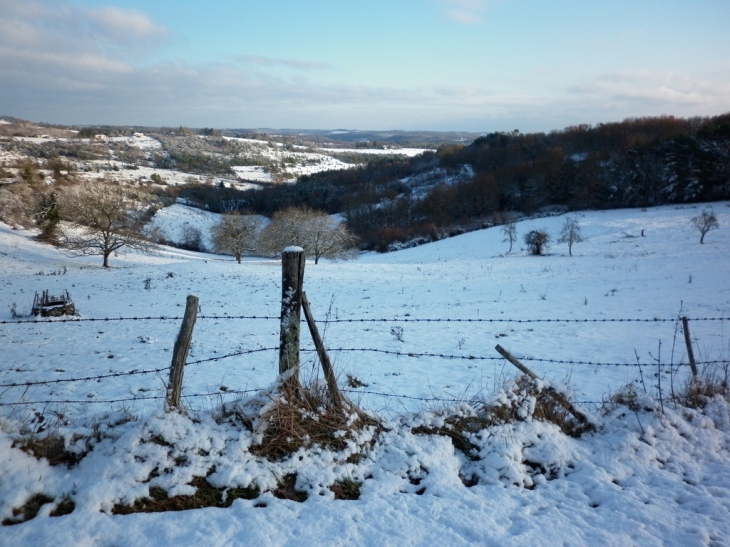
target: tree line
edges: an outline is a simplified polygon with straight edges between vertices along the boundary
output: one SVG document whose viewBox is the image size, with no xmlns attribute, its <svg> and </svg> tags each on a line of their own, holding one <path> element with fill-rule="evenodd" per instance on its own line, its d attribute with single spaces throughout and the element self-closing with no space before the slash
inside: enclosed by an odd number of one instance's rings
<svg viewBox="0 0 730 547">
<path fill-rule="evenodd" d="M 669 116 L 627 119 L 622 122 L 574 126 L 548 133 L 523 134 L 518 131 L 489 133 L 466 145 L 445 145 L 415 158 L 376 159 L 353 169 L 302 176 L 294 185 L 277 185 L 254 191 L 194 187 L 180 188 L 180 195 L 215 211 L 229 205 L 267 216 L 292 206 L 304 206 L 346 216 L 348 228 L 358 237 L 364 249 L 386 250 L 396 243 L 417 239 L 431 240 L 473 229 L 502 223 L 509 212 L 531 214 L 546 209 L 567 210 L 636 207 L 730 199 L 730 113 L 715 117 L 682 119 Z"/>
</svg>

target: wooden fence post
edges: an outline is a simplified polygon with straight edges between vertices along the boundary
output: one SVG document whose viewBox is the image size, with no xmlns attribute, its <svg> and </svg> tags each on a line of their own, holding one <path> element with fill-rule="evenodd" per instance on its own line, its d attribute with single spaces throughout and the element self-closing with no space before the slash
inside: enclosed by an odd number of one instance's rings
<svg viewBox="0 0 730 547">
<path fill-rule="evenodd" d="M 306 294 L 302 292 L 302 306 L 309 329 L 323 369 L 331 401 L 335 408 L 342 409 L 342 397 L 338 387 L 334 372 L 323 342 L 316 325 Z"/>
<path fill-rule="evenodd" d="M 693 380 L 697 380 L 698 374 L 696 362 L 694 357 L 689 328 L 688 322 L 688 318 L 686 316 L 682 318 L 683 329 L 687 352 L 688 358 L 691 370 L 693 376 Z"/>
<path fill-rule="evenodd" d="M 299 359 L 300 325 L 303 281 L 305 262 L 304 250 L 300 247 L 288 247 L 282 251 L 282 295 L 279 364 L 279 374 L 281 375 L 291 371 L 290 383 L 295 387 L 299 385 Z"/>
<path fill-rule="evenodd" d="M 186 308 L 182 324 L 174 346 L 169 383 L 167 387 L 167 403 L 168 409 L 179 409 L 182 387 L 184 368 L 191 341 L 194 326 L 196 321 L 199 298 L 193 295 L 187 295 Z"/>
</svg>

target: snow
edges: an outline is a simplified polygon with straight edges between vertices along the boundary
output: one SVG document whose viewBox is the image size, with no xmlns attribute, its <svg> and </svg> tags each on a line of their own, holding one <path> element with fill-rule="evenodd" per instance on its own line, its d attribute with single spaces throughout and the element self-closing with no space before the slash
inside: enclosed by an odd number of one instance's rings
<svg viewBox="0 0 730 547">
<path fill-rule="evenodd" d="M 423 153 L 428 150 L 411 148 L 377 149 L 311 148 L 298 145 L 286 145 L 282 143 L 253 139 L 230 137 L 223 137 L 229 141 L 238 143 L 243 147 L 246 154 L 262 157 L 272 161 L 279 170 L 279 182 L 295 182 L 299 176 L 310 175 L 324 171 L 350 169 L 354 165 L 334 158 L 329 155 L 335 153 L 366 155 L 402 155 L 413 157 Z M 269 167 L 259 166 L 233 166 L 232 168 L 240 179 L 247 181 L 265 183 L 278 182 Z"/>
<path fill-rule="evenodd" d="M 160 141 L 152 137 L 145 135 L 137 135 L 130 137 L 125 136 L 117 137 L 110 137 L 106 140 L 114 142 L 125 143 L 144 150 L 150 150 L 161 149 L 162 145 Z"/>
<path fill-rule="evenodd" d="M 259 166 L 234 166 L 231 168 L 239 178 L 247 181 L 251 181 L 267 183 L 273 182 L 272 174 L 263 167 Z"/>
<path fill-rule="evenodd" d="M 160 235 L 166 240 L 179 244 L 184 243 L 184 236 L 183 231 L 186 226 L 200 231 L 203 244 L 208 249 L 212 249 L 211 231 L 214 225 L 218 223 L 220 215 L 180 204 L 175 204 L 168 207 L 163 208 L 156 212 L 148 227 L 159 230 Z"/>
<path fill-rule="evenodd" d="M 422 154 L 428 151 L 435 152 L 435 149 L 403 148 L 357 148 L 353 149 L 341 148 L 322 148 L 323 152 L 346 153 L 368 154 L 375 155 L 404 155 L 408 157 L 414 157 Z"/>
<path fill-rule="evenodd" d="M 679 408 L 658 397 L 687 379 L 687 358 L 677 317 L 687 315 L 698 361 L 727 360 L 727 321 L 701 318 L 726 318 L 730 309 L 729 210 L 726 203 L 714 203 L 720 229 L 708 233 L 703 246 L 689 222 L 705 205 L 575 213 L 586 241 L 575 244 L 571 258 L 565 245 L 553 243 L 546 257 L 530 257 L 517 243 L 511 254 L 499 228 L 488 229 L 389 254 L 365 254 L 354 261 L 307 263 L 304 287 L 319 325 L 343 386 L 348 373 L 369 385 L 348 390 L 349 397 L 387 422 L 384 431 L 365 429 L 342 451 L 310 448 L 274 463 L 250 453 L 256 434 L 219 416 L 220 402 L 248 409 L 271 403 L 257 392 L 273 384 L 278 367 L 278 331 L 281 274 L 279 261 L 249 258 L 239 265 L 231 258 L 166 248 L 154 255 L 130 253 L 111 258 L 111 269 L 102 269 L 100 257 L 71 258 L 32 239 L 32 233 L 0 225 L 0 385 L 0 519 L 7 518 L 33 494 L 43 493 L 57 499 L 27 523 L 0 527 L 0 545 L 259 545 L 617 545 L 726 545 L 730 532 L 730 417 L 727 403 L 717 398 L 702 411 Z M 597 432 L 572 439 L 551 424 L 530 419 L 470 433 L 473 459 L 456 449 L 447 437 L 413 432 L 417 426 L 441 427 L 448 413 L 469 413 L 472 396 L 508 401 L 512 393 L 503 383 L 517 372 L 493 350 L 500 343 L 546 380 L 567 387 L 599 426 Z M 191 494 L 191 477 L 204 476 L 216 487 L 259 485 L 264 492 L 255 500 L 235 500 L 230 508 L 114 516 L 111 507 L 147 496 L 153 484 L 173 494 Z M 201 302 L 183 387 L 187 413 L 164 413 L 160 399 L 187 294 L 196 294 Z M 49 429 L 64 437 L 70 451 L 89 452 L 76 467 L 52 466 L 12 447 L 21 430 L 39 431 L 39 415 Z M 27 313 L 35 291 L 70 292 L 83 319 L 108 318 L 112 321 L 12 321 L 10 307 Z M 172 236 L 186 222 L 206 232 L 216 216 L 177 205 L 158 211 L 154 222 Z M 636 412 L 620 405 L 601 414 L 596 404 L 629 383 L 641 394 Z M 297 487 L 310 495 L 304 503 L 275 498 L 270 491 L 281 477 L 297 473 Z M 519 238 L 532 229 L 546 229 L 556 240 L 565 215 L 518 222 Z M 362 482 L 360 499 L 335 501 L 329 485 L 346 478 Z M 66 494 L 74 498 L 76 509 L 64 517 L 50 517 L 51 508 Z M 302 353 L 304 376 L 317 368 L 313 352 Z M 10 383 L 87 378 L 92 379 L 8 387 Z M 367 445 L 366 458 L 349 457 Z M 467 488 L 461 479 L 476 479 L 478 484 Z"/>
</svg>

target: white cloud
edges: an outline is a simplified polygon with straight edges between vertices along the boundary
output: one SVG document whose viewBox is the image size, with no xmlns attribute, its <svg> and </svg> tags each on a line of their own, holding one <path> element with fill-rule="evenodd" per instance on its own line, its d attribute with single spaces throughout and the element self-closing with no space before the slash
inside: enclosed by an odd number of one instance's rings
<svg viewBox="0 0 730 547">
<path fill-rule="evenodd" d="M 100 32 L 112 34 L 115 40 L 123 41 L 133 39 L 155 40 L 167 34 L 166 28 L 155 24 L 144 14 L 135 10 L 124 10 L 114 7 L 105 7 L 103 8 L 90 10 L 85 14 L 88 19 Z"/>
<path fill-rule="evenodd" d="M 721 111 L 730 107 L 730 83 L 726 80 L 717 80 L 683 75 L 665 74 L 646 71 L 605 74 L 589 82 L 568 88 L 569 93 L 580 96 L 582 101 L 587 99 L 609 105 L 622 106 L 627 108 L 662 109 L 668 112 L 679 113 L 693 109 Z"/>
<path fill-rule="evenodd" d="M 0 11 L 2 18 L 0 25 L 0 45 L 7 55 L 12 50 L 40 58 L 45 54 L 96 54 L 119 57 L 137 54 L 158 43 L 168 35 L 167 30 L 163 26 L 155 24 L 145 15 L 138 11 L 107 7 L 94 9 L 61 1 L 42 2 L 37 0 L 0 0 Z M 0 62 L 7 62 L 7 58 L 0 58 Z M 11 54 L 10 58 L 19 56 Z"/>
<path fill-rule="evenodd" d="M 488 10 L 507 0 L 435 0 L 444 6 L 446 15 L 450 19 L 459 23 L 468 25 L 475 24 L 482 22 Z"/>
</svg>

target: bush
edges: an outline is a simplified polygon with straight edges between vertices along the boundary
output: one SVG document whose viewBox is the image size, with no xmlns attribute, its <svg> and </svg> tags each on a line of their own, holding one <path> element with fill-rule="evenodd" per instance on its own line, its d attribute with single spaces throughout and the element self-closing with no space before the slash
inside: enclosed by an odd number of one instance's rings
<svg viewBox="0 0 730 547">
<path fill-rule="evenodd" d="M 550 237 L 548 233 L 543 230 L 533 230 L 524 235 L 524 240 L 530 254 L 538 256 L 543 254 L 543 252 L 547 250 Z"/>
</svg>

